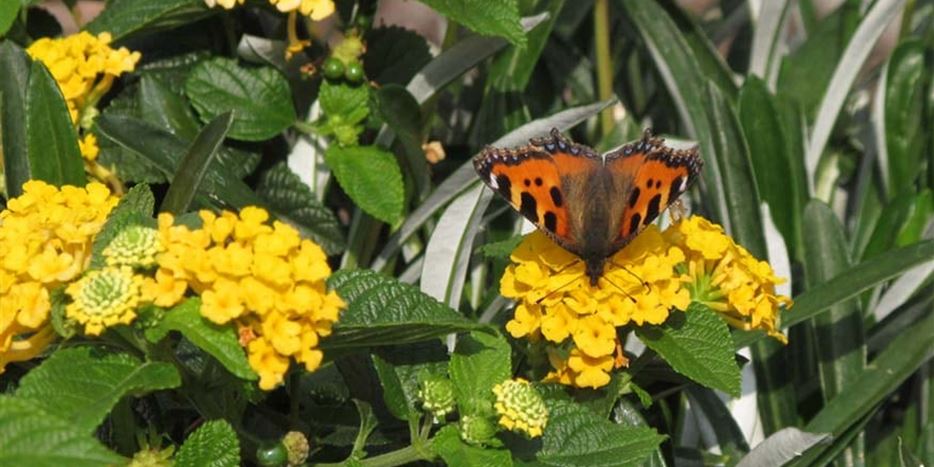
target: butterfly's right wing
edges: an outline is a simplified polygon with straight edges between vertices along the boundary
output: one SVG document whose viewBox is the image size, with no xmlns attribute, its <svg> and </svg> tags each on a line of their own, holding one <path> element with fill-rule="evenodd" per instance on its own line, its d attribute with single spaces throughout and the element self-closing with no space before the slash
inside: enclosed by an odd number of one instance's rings
<svg viewBox="0 0 934 467">
<path fill-rule="evenodd" d="M 601 158 L 590 149 L 570 142 L 554 128 L 550 137 L 531 140 L 529 145 L 515 149 L 487 147 L 473 159 L 474 166 L 481 179 L 492 189 L 505 198 L 513 207 L 547 234 L 562 247 L 576 254 L 580 254 L 579 239 L 582 228 L 582 212 L 579 206 L 574 206 L 587 179 L 601 167 Z"/>
</svg>

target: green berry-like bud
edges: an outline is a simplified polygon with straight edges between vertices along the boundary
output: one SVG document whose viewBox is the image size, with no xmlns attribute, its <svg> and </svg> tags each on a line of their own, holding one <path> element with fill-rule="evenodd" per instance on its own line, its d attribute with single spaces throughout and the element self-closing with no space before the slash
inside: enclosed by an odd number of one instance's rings
<svg viewBox="0 0 934 467">
<path fill-rule="evenodd" d="M 282 439 L 282 443 L 287 451 L 288 455 L 288 466 L 298 466 L 304 463 L 307 459 L 310 448 L 308 440 L 303 433 L 296 431 L 289 431 Z"/>
<path fill-rule="evenodd" d="M 493 388 L 496 399 L 494 406 L 496 412 L 500 415 L 499 424 L 507 429 L 523 433 L 531 438 L 541 436 L 544 428 L 547 424 L 548 411 L 541 396 L 535 388 L 526 380 L 518 378 L 504 381 Z"/>
<path fill-rule="evenodd" d="M 264 445 L 258 448 L 256 452 L 257 463 L 264 467 L 277 467 L 286 465 L 288 461 L 288 453 L 283 443 L 277 443 Z"/>
<path fill-rule="evenodd" d="M 156 262 L 156 254 L 160 251 L 161 247 L 157 230 L 139 225 L 132 225 L 121 229 L 102 252 L 108 266 L 150 267 Z"/>
<path fill-rule="evenodd" d="M 329 57 L 324 61 L 323 68 L 323 73 L 326 78 L 330 80 L 336 80 L 341 78 L 344 74 L 344 66 L 342 62 L 338 59 L 333 57 Z"/>
<path fill-rule="evenodd" d="M 422 382 L 418 395 L 424 409 L 432 414 L 437 420 L 441 420 L 448 414 L 454 411 L 455 405 L 454 391 L 452 382 L 446 377 L 440 376 L 434 376 Z"/>
<path fill-rule="evenodd" d="M 460 435 L 461 439 L 466 442 L 473 445 L 484 445 L 496 435 L 497 428 L 489 418 L 477 415 L 465 415 L 459 420 Z"/>
<path fill-rule="evenodd" d="M 345 78 L 351 83 L 357 84 L 363 81 L 364 77 L 364 70 L 362 64 L 358 62 L 353 62 L 346 66 L 345 74 Z"/>
</svg>

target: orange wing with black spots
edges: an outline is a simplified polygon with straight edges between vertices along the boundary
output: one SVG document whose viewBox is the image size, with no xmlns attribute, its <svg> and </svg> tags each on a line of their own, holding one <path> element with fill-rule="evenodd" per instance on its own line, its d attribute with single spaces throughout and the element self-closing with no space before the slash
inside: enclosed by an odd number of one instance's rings
<svg viewBox="0 0 934 467">
<path fill-rule="evenodd" d="M 625 201 L 617 237 L 612 241 L 612 250 L 616 251 L 624 246 L 655 219 L 683 193 L 687 190 L 700 174 L 703 164 L 696 147 L 685 150 L 678 150 L 664 145 L 663 139 L 652 136 L 650 130 L 647 130 L 640 141 L 628 144 L 606 156 L 606 167 L 613 176 L 616 186 L 620 187 Z"/>
<path fill-rule="evenodd" d="M 570 142 L 553 129 L 551 137 L 531 139 L 529 145 L 516 149 L 507 149 L 488 147 L 475 157 L 473 161 L 476 171 L 487 185 L 506 199 L 515 209 L 545 232 L 560 245 L 573 252 L 577 250 L 577 226 L 569 209 L 569 184 L 576 185 L 578 180 L 585 180 L 591 174 L 601 169 L 602 163 L 600 157 L 587 147 Z"/>
</svg>

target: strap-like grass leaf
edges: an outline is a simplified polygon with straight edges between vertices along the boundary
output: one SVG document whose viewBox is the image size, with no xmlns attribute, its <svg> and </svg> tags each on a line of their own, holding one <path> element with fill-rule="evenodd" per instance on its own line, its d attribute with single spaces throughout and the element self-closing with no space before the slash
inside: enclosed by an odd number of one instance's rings
<svg viewBox="0 0 934 467">
<path fill-rule="evenodd" d="M 827 442 L 830 436 L 825 433 L 811 433 L 792 427 L 787 427 L 769 436 L 739 461 L 736 467 L 753 467 L 767 465 L 783 465 L 799 456 L 812 447 L 818 444 Z"/>
<path fill-rule="evenodd" d="M 19 196 L 22 192 L 22 185 L 30 179 L 30 172 L 26 138 L 26 121 L 23 117 L 26 113 L 26 92 L 30 71 L 30 65 L 25 52 L 9 39 L 0 43 L 0 70 L 4 70 L 4 76 L 0 83 L 0 145 L 2 152 L 6 191 L 9 197 Z M 11 4 L 19 8 L 18 2 L 7 2 Z"/>
<path fill-rule="evenodd" d="M 160 212 L 168 212 L 177 215 L 187 211 L 213 159 L 229 130 L 233 121 L 233 116 L 231 112 L 227 112 L 216 117 L 202 129 L 196 137 L 181 160 L 161 205 Z"/>
</svg>

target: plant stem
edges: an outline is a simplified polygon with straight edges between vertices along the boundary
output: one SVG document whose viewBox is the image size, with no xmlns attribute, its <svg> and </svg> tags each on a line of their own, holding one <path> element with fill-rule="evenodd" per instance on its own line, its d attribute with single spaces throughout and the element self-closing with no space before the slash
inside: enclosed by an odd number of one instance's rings
<svg viewBox="0 0 934 467">
<path fill-rule="evenodd" d="M 409 464 L 421 460 L 427 461 L 432 459 L 433 455 L 428 455 L 424 450 L 427 445 L 419 447 L 415 445 L 411 445 L 401 449 L 384 454 L 361 460 L 361 465 L 368 467 L 391 467 Z"/>
<path fill-rule="evenodd" d="M 609 9 L 608 0 L 596 0 L 593 11 L 594 27 L 594 34 L 598 88 L 598 97 L 602 102 L 613 97 L 612 71 L 612 60 L 610 52 L 609 23 Z M 612 132 L 614 122 L 611 108 L 607 108 L 600 113 L 601 131 L 601 136 L 605 137 Z"/>
</svg>

